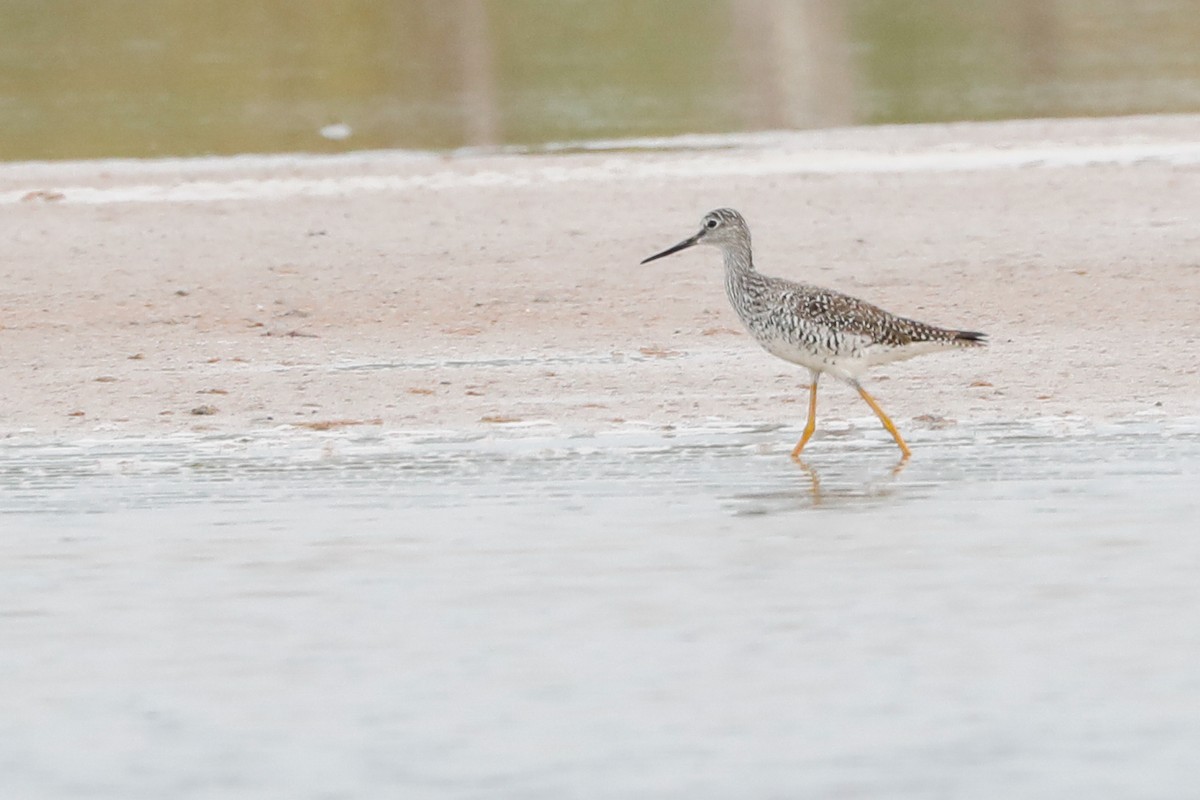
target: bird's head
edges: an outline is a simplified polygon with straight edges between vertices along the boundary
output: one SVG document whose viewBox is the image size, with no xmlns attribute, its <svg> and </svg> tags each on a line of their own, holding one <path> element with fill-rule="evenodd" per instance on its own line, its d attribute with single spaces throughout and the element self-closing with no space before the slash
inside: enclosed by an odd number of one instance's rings
<svg viewBox="0 0 1200 800">
<path fill-rule="evenodd" d="M 642 261 L 643 264 L 699 244 L 707 244 L 722 248 L 741 247 L 749 248 L 750 236 L 748 227 L 742 216 L 735 210 L 728 208 L 721 208 L 710 212 L 702 218 L 700 230 L 693 236 L 665 250 Z"/>
</svg>

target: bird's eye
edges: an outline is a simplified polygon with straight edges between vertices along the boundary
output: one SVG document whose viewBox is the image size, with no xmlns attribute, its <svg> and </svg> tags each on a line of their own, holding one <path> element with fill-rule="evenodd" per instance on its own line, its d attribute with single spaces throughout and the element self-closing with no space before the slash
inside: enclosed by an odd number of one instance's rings
<svg viewBox="0 0 1200 800">
<path fill-rule="evenodd" d="M 711 230 L 717 227 L 719 223 L 715 218 L 710 218 L 706 220 L 705 225 L 706 228 Z"/>
</svg>

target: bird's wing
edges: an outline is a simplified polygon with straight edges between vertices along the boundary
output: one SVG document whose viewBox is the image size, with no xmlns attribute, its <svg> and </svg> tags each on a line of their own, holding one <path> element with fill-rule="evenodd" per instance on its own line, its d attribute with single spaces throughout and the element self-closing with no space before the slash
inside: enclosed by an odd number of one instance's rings
<svg viewBox="0 0 1200 800">
<path fill-rule="evenodd" d="M 868 339 L 872 343 L 895 347 L 918 342 L 952 340 L 956 332 L 935 327 L 913 320 L 893 315 L 874 305 L 842 293 L 824 289 L 812 290 L 793 291 L 791 301 L 798 315 L 815 323 L 843 333 Z"/>
</svg>

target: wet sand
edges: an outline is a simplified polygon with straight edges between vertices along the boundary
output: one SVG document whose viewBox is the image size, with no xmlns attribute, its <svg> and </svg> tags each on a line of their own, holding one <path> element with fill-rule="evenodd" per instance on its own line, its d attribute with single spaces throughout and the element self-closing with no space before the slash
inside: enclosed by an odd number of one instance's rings
<svg viewBox="0 0 1200 800">
<path fill-rule="evenodd" d="M 907 316 L 990 333 L 990 349 L 925 357 L 872 372 L 867 383 L 906 432 L 949 423 L 1072 416 L 1093 420 L 1200 415 L 1196 297 L 1200 295 L 1198 117 L 1150 117 L 1087 121 L 1039 121 L 881 128 L 677 141 L 675 150 L 629 147 L 569 153 L 423 155 L 388 153 L 326 158 L 288 157 L 149 162 L 96 162 L 0 165 L 0 343 L 6 379 L 0 383 L 0 434 L 46 436 L 254 430 L 286 424 L 369 423 L 387 429 L 479 429 L 545 420 L 569 431 L 598 432 L 629 424 L 674 425 L 706 421 L 795 424 L 805 412 L 805 373 L 767 355 L 742 333 L 724 297 L 718 253 L 704 248 L 641 267 L 638 260 L 690 234 L 708 208 L 737 206 L 752 224 L 760 270 L 838 288 Z M 822 420 L 864 419 L 870 413 L 847 388 L 831 385 L 822 396 Z"/>
</svg>

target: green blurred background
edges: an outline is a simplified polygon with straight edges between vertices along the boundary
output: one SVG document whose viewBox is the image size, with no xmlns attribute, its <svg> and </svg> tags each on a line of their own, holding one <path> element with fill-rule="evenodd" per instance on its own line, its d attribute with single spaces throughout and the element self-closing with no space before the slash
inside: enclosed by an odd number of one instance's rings
<svg viewBox="0 0 1200 800">
<path fill-rule="evenodd" d="M 329 152 L 381 148 L 439 149 L 502 145 L 530 146 L 587 139 L 921 121 L 1199 111 L 1200 107 L 1200 0 L 596 0 L 0 0 L 0 160 L 289 152 Z"/>
</svg>

